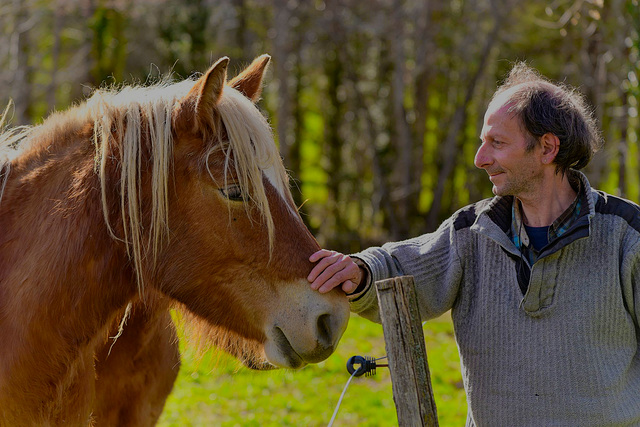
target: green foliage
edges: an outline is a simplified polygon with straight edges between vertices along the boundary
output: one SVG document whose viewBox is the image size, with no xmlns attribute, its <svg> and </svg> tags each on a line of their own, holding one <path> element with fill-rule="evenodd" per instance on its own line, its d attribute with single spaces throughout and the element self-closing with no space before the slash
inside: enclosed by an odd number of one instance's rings
<svg viewBox="0 0 640 427">
<path fill-rule="evenodd" d="M 377 357 L 384 356 L 384 341 L 381 326 L 354 315 L 337 351 L 326 361 L 295 371 L 282 370 L 263 372 L 251 371 L 242 367 L 230 357 L 213 350 L 200 359 L 189 349 L 182 348 L 183 364 L 175 387 L 167 402 L 159 424 L 160 427 L 181 426 L 326 426 L 331 418 L 338 400 L 349 377 L 345 367 L 347 359 L 355 354 Z M 448 316 L 425 323 L 424 332 L 439 419 L 441 427 L 465 425 L 466 403 L 460 373 L 458 352 L 454 341 L 452 325 Z M 381 366 L 375 376 L 354 378 L 348 388 L 334 423 L 335 426 L 366 426 L 397 425 L 397 421 L 389 371 Z"/>
<path fill-rule="evenodd" d="M 595 110 L 608 145 L 586 171 L 594 186 L 637 200 L 639 175 L 638 142 L 640 14 L 637 0 L 547 3 L 515 0 L 430 2 L 411 0 L 400 3 L 347 1 L 339 2 L 313 1 L 262 2 L 255 0 L 142 0 L 135 2 L 50 2 L 38 0 L 11 3 L 0 17 L 0 85 L 0 107 L 13 97 L 18 121 L 38 123 L 51 109 L 63 110 L 104 82 L 144 81 L 150 73 L 172 73 L 183 78 L 205 70 L 210 63 L 225 54 L 231 58 L 230 76 L 254 57 L 265 52 L 273 54 L 272 72 L 266 78 L 265 100 L 273 123 L 287 123 L 291 147 L 286 161 L 301 192 L 294 200 L 306 202 L 302 210 L 308 225 L 323 245 L 341 250 L 358 250 L 361 246 L 410 237 L 432 229 L 462 205 L 490 195 L 486 174 L 472 166 L 484 110 L 492 93 L 515 61 L 524 60 L 548 77 L 579 87 Z M 394 87 L 403 90 L 402 114 L 394 114 Z M 457 150 L 444 158 L 445 142 L 452 140 Z M 408 145 L 398 133 L 408 127 L 412 138 Z M 408 164 L 403 152 L 410 146 L 414 160 Z M 464 119 L 452 120 L 462 110 Z M 291 117 L 276 117 L 287 110 Z M 276 108 L 287 102 L 292 108 Z"/>
<path fill-rule="evenodd" d="M 195 72 L 204 72 L 211 59 L 207 55 L 207 26 L 211 10 L 205 5 L 203 0 L 193 0 L 188 3 L 172 3 L 165 6 L 165 19 L 161 20 L 158 30 L 160 45 L 167 61 L 174 63 L 173 68 L 177 74 L 186 77 Z"/>
<path fill-rule="evenodd" d="M 89 26 L 93 32 L 92 42 L 92 55 L 95 59 L 93 68 L 91 72 L 95 84 L 98 85 L 105 80 L 113 78 L 117 81 L 121 81 L 123 76 L 126 61 L 127 49 L 127 44 L 125 34 L 125 30 L 127 22 L 127 17 L 123 12 L 109 7 L 99 6 L 90 21 Z"/>
</svg>

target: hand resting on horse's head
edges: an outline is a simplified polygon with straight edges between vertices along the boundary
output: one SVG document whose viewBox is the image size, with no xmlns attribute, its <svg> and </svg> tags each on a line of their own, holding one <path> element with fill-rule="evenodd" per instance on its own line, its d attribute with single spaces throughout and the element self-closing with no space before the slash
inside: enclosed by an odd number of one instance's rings
<svg viewBox="0 0 640 427">
<path fill-rule="evenodd" d="M 321 249 L 310 256 L 309 261 L 316 264 L 307 278 L 311 284 L 312 289 L 317 290 L 321 293 L 326 293 L 339 286 L 342 286 L 342 290 L 347 294 L 352 293 L 358 288 L 364 276 L 360 268 L 350 257 L 339 252 Z"/>
</svg>

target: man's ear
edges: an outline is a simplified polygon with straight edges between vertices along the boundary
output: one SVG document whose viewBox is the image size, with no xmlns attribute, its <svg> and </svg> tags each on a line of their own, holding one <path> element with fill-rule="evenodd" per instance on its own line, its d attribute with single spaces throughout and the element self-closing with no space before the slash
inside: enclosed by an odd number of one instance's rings
<svg viewBox="0 0 640 427">
<path fill-rule="evenodd" d="M 265 54 L 258 57 L 241 73 L 230 81 L 229 85 L 240 92 L 255 103 L 260 97 L 262 90 L 262 80 L 267 67 L 270 61 L 270 55 Z"/>
<path fill-rule="evenodd" d="M 223 57 L 210 67 L 208 71 L 198 80 L 186 97 L 191 98 L 194 102 L 196 118 L 199 124 L 211 123 L 215 107 L 219 101 L 226 81 L 226 74 L 229 58 Z"/>
<path fill-rule="evenodd" d="M 544 164 L 552 164 L 558 154 L 560 142 L 558 137 L 554 134 L 550 133 L 546 133 L 540 138 L 541 154 L 541 159 Z"/>
</svg>

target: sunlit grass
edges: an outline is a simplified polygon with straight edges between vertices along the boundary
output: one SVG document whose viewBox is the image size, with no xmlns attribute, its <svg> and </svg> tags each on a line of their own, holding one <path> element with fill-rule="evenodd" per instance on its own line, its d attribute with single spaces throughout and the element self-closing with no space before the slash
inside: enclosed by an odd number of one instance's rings
<svg viewBox="0 0 640 427">
<path fill-rule="evenodd" d="M 385 354 L 382 327 L 354 315 L 336 353 L 324 362 L 296 371 L 255 372 L 239 366 L 232 357 L 207 354 L 199 361 L 190 349 L 183 349 L 183 364 L 172 394 L 169 398 L 159 424 L 164 427 L 171 426 L 326 426 L 330 420 L 341 393 L 349 377 L 345 367 L 347 359 L 355 354 L 379 357 Z M 465 395 L 462 389 L 458 353 L 455 345 L 450 317 L 445 316 L 425 324 L 424 331 L 433 386 L 441 426 L 464 426 L 466 411 Z M 335 422 L 335 426 L 376 426 L 397 425 L 397 421 L 389 371 L 381 366 L 375 376 L 354 378 L 347 390 Z"/>
</svg>

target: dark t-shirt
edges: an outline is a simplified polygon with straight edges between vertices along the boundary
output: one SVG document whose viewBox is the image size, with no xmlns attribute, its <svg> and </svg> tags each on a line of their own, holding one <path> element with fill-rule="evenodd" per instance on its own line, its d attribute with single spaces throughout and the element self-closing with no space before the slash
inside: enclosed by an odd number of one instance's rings
<svg viewBox="0 0 640 427">
<path fill-rule="evenodd" d="M 536 251 L 540 251 L 548 242 L 548 238 L 549 226 L 543 227 L 532 227 L 525 225 L 526 232 L 529 237 L 531 243 Z"/>
</svg>

